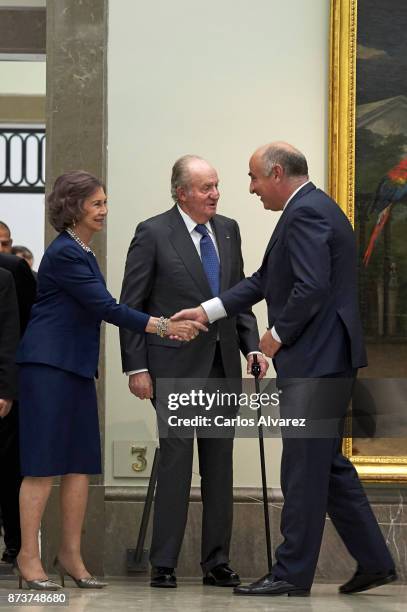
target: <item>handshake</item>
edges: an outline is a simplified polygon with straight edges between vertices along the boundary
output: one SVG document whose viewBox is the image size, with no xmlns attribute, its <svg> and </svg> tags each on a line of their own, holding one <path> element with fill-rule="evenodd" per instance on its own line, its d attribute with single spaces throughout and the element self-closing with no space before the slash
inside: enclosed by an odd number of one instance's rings
<svg viewBox="0 0 407 612">
<path fill-rule="evenodd" d="M 201 306 L 194 308 L 181 310 L 173 315 L 170 319 L 150 317 L 146 329 L 147 333 L 154 333 L 172 340 L 190 341 L 196 338 L 200 333 L 209 331 L 205 324 L 209 321 L 204 310 Z M 129 376 L 129 388 L 131 393 L 140 399 L 149 399 L 153 398 L 153 385 L 151 377 L 148 371 L 133 372 Z"/>
<path fill-rule="evenodd" d="M 174 314 L 169 321 L 169 331 L 168 335 L 171 339 L 178 340 L 191 340 L 198 336 L 200 331 L 208 331 L 206 326 L 208 319 L 206 312 L 202 306 L 199 306 L 194 308 L 184 309 Z M 259 344 L 259 348 L 262 353 L 268 357 L 273 358 L 280 349 L 283 344 L 276 339 L 268 329 L 262 337 Z M 248 373 L 251 373 L 251 363 L 249 359 L 248 368 Z M 262 378 L 267 370 L 268 363 L 266 369 L 259 378 Z"/>
<path fill-rule="evenodd" d="M 155 317 L 151 317 L 147 326 L 146 331 L 164 336 L 173 340 L 190 341 L 197 337 L 200 332 L 207 332 L 208 317 L 202 306 L 198 306 L 194 308 L 184 309 L 174 314 L 168 319 L 161 318 L 162 328 L 160 325 L 160 319 Z M 129 388 L 131 393 L 140 399 L 149 399 L 153 398 L 153 385 L 150 373 L 146 370 L 129 373 Z M 257 357 L 260 368 L 260 373 L 259 378 L 263 378 L 267 372 L 268 366 L 268 362 L 261 353 L 257 353 Z M 247 354 L 247 373 L 252 374 L 253 353 Z M 272 338 L 271 334 L 267 331 L 267 335 Z"/>
<path fill-rule="evenodd" d="M 156 333 L 161 336 L 166 336 L 173 340 L 189 341 L 194 339 L 198 336 L 200 332 L 205 332 L 209 331 L 205 324 L 208 323 L 208 319 L 204 309 L 200 306 L 194 308 L 181 310 L 173 315 L 170 319 L 158 319 L 156 326 Z"/>
</svg>

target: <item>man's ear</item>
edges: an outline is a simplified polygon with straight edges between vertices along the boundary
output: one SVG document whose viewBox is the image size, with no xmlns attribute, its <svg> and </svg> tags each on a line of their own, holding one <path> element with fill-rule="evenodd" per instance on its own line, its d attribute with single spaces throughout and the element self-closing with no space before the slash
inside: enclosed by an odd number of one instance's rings
<svg viewBox="0 0 407 612">
<path fill-rule="evenodd" d="M 176 191 L 177 193 L 177 198 L 178 202 L 182 204 L 185 202 L 186 198 L 186 191 L 184 187 L 178 187 Z"/>
<path fill-rule="evenodd" d="M 275 164 L 273 168 L 272 172 L 276 180 L 279 182 L 283 179 L 284 175 L 284 171 L 283 167 L 279 164 Z"/>
</svg>

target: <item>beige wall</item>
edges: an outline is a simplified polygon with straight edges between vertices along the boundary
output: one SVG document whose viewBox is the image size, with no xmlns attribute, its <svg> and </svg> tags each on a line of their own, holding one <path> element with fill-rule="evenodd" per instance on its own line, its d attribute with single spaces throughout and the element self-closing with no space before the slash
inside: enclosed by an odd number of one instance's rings
<svg viewBox="0 0 407 612">
<path fill-rule="evenodd" d="M 33 7 L 46 7 L 46 0 L 0 0 L 0 8 L 4 7 L 7 8 Z"/>
<path fill-rule="evenodd" d="M 0 61 L 0 95 L 10 94 L 33 95 L 45 95 L 46 89 L 46 63 L 38 61 Z"/>
<path fill-rule="evenodd" d="M 276 214 L 263 211 L 260 201 L 248 194 L 247 162 L 251 152 L 260 144 L 277 139 L 290 141 L 304 151 L 308 158 L 312 180 L 324 188 L 326 180 L 329 31 L 329 0 L 251 0 L 207 0 L 203 3 L 196 0 L 157 0 L 153 4 L 135 0 L 109 3 L 108 101 L 109 151 L 108 187 L 110 206 L 108 229 L 108 285 L 114 295 L 119 295 L 127 248 L 137 223 L 170 207 L 169 180 L 171 164 L 179 155 L 194 152 L 210 160 L 218 170 L 221 183 L 220 212 L 237 219 L 241 227 L 246 274 L 256 270 L 277 219 Z M 112 477 L 112 440 L 150 440 L 155 438 L 155 422 L 151 405 L 131 397 L 127 390 L 127 379 L 121 375 L 118 331 L 110 326 L 107 335 L 106 483 L 111 484 L 145 484 L 142 479 L 117 480 Z M 258 486 L 260 482 L 258 464 L 258 445 L 256 440 L 238 440 L 235 454 L 235 486 Z M 267 441 L 271 484 L 278 487 L 280 440 Z M 266 327 L 265 302 L 255 308 L 261 331 Z"/>
</svg>

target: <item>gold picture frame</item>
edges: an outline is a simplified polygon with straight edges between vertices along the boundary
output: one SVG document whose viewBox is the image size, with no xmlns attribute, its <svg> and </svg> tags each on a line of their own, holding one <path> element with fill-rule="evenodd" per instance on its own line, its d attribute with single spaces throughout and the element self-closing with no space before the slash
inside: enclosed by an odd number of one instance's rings
<svg viewBox="0 0 407 612">
<path fill-rule="evenodd" d="M 330 57 L 329 124 L 329 172 L 328 187 L 330 195 L 337 201 L 353 224 L 354 220 L 355 169 L 356 84 L 357 34 L 357 0 L 331 0 Z M 380 456 L 354 455 L 352 437 L 344 438 L 344 453 L 356 467 L 360 477 L 365 481 L 376 482 L 407 482 L 407 456 Z"/>
</svg>

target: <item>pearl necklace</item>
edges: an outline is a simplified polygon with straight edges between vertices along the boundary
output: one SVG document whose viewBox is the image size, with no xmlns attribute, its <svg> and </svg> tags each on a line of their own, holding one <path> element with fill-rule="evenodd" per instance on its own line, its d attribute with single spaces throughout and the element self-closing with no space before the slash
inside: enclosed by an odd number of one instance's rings
<svg viewBox="0 0 407 612">
<path fill-rule="evenodd" d="M 66 231 L 79 245 L 84 250 L 88 253 L 90 253 L 95 256 L 95 253 L 91 250 L 89 246 L 84 243 L 75 233 L 71 228 L 67 228 Z"/>
</svg>

